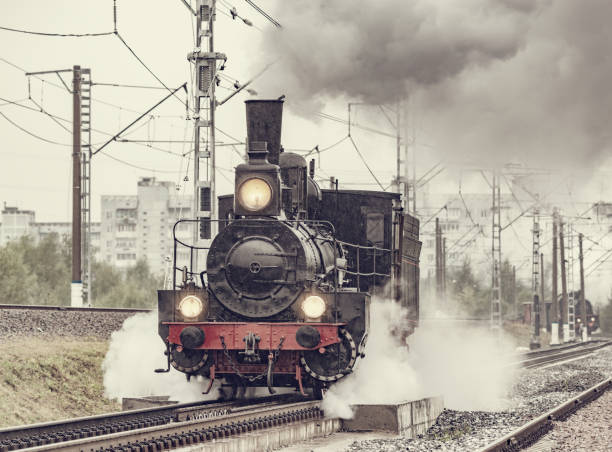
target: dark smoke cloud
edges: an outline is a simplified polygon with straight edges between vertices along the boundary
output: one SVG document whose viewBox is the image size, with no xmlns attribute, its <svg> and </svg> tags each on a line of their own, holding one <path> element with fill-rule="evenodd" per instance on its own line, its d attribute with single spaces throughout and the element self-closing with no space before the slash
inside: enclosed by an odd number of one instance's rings
<svg viewBox="0 0 612 452">
<path fill-rule="evenodd" d="M 338 1 L 282 1 L 275 13 L 284 26 L 283 30 L 269 32 L 265 40 L 266 49 L 281 58 L 270 81 L 288 95 L 288 100 L 304 113 L 319 109 L 328 100 L 335 98 L 358 100 L 373 104 L 394 102 L 400 98 L 409 98 L 416 107 L 430 138 L 443 153 L 461 158 L 486 159 L 488 163 L 518 161 L 536 165 L 564 165 L 599 162 L 610 155 L 612 132 L 610 128 L 612 93 L 609 84 L 612 79 L 612 29 L 608 23 L 612 13 L 612 3 L 608 0 L 473 0 L 451 1 L 436 0 Z"/>
<path fill-rule="evenodd" d="M 496 60 L 503 60 L 513 57 L 520 48 L 532 14 L 538 1 L 501 0 L 423 1 L 390 0 L 376 1 L 306 1 L 281 2 L 278 13 L 285 26 L 281 33 L 270 33 L 265 43 L 282 58 L 284 82 L 291 93 L 302 98 L 308 98 L 314 94 L 343 95 L 374 103 L 394 101 L 413 86 L 432 86 L 457 76 L 469 68 L 486 66 Z"/>
</svg>

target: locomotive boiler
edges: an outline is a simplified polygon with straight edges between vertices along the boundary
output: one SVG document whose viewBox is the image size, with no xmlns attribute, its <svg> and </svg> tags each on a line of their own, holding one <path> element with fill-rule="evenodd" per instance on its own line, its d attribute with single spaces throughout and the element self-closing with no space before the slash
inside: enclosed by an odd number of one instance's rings
<svg viewBox="0 0 612 452">
<path fill-rule="evenodd" d="M 283 387 L 294 387 L 303 394 L 308 387 L 318 395 L 332 383 L 351 373 L 357 361 L 364 356 L 368 333 L 371 295 L 379 293 L 393 298 L 410 312 L 404 334 L 410 334 L 418 319 L 418 260 L 421 244 L 418 239 L 418 220 L 402 212 L 399 194 L 394 193 L 336 189 L 322 190 L 314 179 L 314 165 L 296 153 L 284 152 L 280 146 L 283 100 L 252 100 L 246 102 L 248 146 L 248 161 L 235 168 L 235 194 L 218 197 L 219 219 L 215 222 L 207 218 L 180 220 L 174 226 L 174 273 L 172 290 L 158 290 L 158 332 L 165 344 L 168 364 L 161 372 L 168 372 L 171 366 L 188 376 L 203 375 L 209 379 L 208 393 L 215 379 L 221 378 L 235 390 L 244 386 Z M 200 240 L 193 244 L 178 232 L 189 224 L 200 229 Z M 206 235 L 212 228 L 219 231 L 210 241 Z"/>
</svg>

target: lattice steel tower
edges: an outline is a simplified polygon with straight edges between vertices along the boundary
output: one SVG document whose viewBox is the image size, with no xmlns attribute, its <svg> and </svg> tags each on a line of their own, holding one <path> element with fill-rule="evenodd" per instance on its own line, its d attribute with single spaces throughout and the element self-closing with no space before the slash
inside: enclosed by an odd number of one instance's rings
<svg viewBox="0 0 612 452">
<path fill-rule="evenodd" d="M 215 172 L 215 110 L 216 106 L 215 89 L 217 78 L 217 60 L 227 60 L 225 55 L 214 51 L 213 27 L 215 19 L 215 0 L 197 0 L 195 13 L 196 21 L 196 45 L 194 51 L 188 55 L 188 59 L 194 66 L 194 84 L 193 88 L 194 104 L 193 112 L 194 128 L 194 193 L 193 216 L 199 220 L 193 232 L 194 245 L 204 240 L 208 242 L 215 233 L 216 223 L 210 220 L 216 220 Z M 204 164 L 203 178 L 201 178 L 200 163 Z M 199 149 L 203 143 L 204 150 Z"/>
<path fill-rule="evenodd" d="M 91 167 L 92 147 L 91 136 L 91 89 L 92 85 L 91 74 L 91 70 L 87 68 L 81 68 L 80 103 L 81 151 L 81 245 L 82 288 L 83 306 L 91 306 L 91 196 Z"/>
<path fill-rule="evenodd" d="M 540 348 L 540 298 L 540 275 L 541 271 L 540 264 L 540 237 L 539 214 L 539 208 L 534 209 L 532 236 L 532 291 L 533 307 L 532 305 L 534 333 L 530 344 L 530 348 Z"/>
<path fill-rule="evenodd" d="M 567 257 L 568 299 L 567 308 L 568 312 L 569 338 L 570 342 L 575 340 L 575 317 L 574 276 L 574 257 L 573 234 L 573 228 L 570 222 L 567 225 Z"/>
<path fill-rule="evenodd" d="M 499 178 L 498 172 L 494 170 L 492 181 L 492 290 L 491 295 L 490 318 L 491 328 L 501 331 L 501 326 L 502 322 L 501 315 L 501 200 Z"/>
</svg>

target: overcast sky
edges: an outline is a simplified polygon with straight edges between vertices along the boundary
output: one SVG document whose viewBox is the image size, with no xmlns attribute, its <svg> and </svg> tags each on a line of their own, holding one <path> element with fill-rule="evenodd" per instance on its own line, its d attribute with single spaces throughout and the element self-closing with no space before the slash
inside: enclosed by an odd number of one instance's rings
<svg viewBox="0 0 612 452">
<path fill-rule="evenodd" d="M 224 74 L 243 83 L 272 60 L 277 63 L 252 86 L 264 96 L 287 95 L 282 144 L 287 148 L 307 149 L 317 144 L 323 149 L 346 136 L 346 125 L 317 117 L 319 111 L 346 118 L 348 102 L 367 102 L 353 109 L 357 122 L 394 134 L 390 123 L 377 105 L 393 106 L 404 98 L 409 138 L 415 140 L 419 175 L 444 158 L 447 171 L 434 180 L 433 191 L 456 191 L 461 176 L 464 191 L 484 190 L 483 184 L 458 167 L 516 162 L 537 167 L 553 166 L 557 172 L 573 170 L 575 193 L 585 188 L 585 175 L 589 181 L 586 196 L 594 200 L 610 198 L 610 28 L 601 22 L 609 16 L 609 1 L 261 1 L 258 3 L 285 26 L 281 32 L 243 1 L 220 2 L 216 21 L 216 50 L 226 53 L 229 59 Z M 70 146 L 54 145 L 28 135 L 0 116 L 0 200 L 36 211 L 38 220 L 68 220 L 70 211 Z M 0 56 L 28 71 L 71 68 L 74 64 L 92 68 L 93 81 L 160 86 L 114 35 L 90 38 L 41 37 L 0 30 Z M 193 46 L 192 19 L 181 1 L 118 1 L 118 32 L 160 79 L 173 88 L 191 78 L 186 56 Z M 190 143 L 153 143 L 154 149 L 142 144 L 113 143 L 93 160 L 93 217 L 98 217 L 99 195 L 133 193 L 138 177 L 153 175 L 183 183 L 189 159 L 179 155 L 192 149 Z M 112 32 L 112 1 L 82 2 L 77 0 L 1 2 L 0 26 L 56 33 Z M 165 91 L 94 86 L 93 127 L 113 134 L 167 93 Z M 193 133 L 183 105 L 172 97 L 128 137 L 141 140 L 189 140 Z M 336 175 L 344 183 L 375 189 L 374 181 L 348 141 L 321 155 L 321 176 Z M 395 139 L 354 129 L 354 140 L 379 179 L 387 187 L 394 173 Z M 71 119 L 71 95 L 52 84 L 62 86 L 56 76 L 30 79 L 28 100 L 22 104 L 36 108 L 35 101 L 52 114 Z M 45 139 L 70 145 L 71 135 L 45 115 L 7 104 L 0 108 L 15 123 Z M 243 101 L 250 95 L 241 93 L 218 110 L 218 128 L 243 141 L 245 134 Z M 28 82 L 23 73 L 0 60 L 0 97 L 10 100 L 28 99 Z M 218 147 L 219 192 L 231 191 L 232 169 L 240 155 L 230 147 Z M 254 23 L 254 28 L 228 17 L 228 4 Z M 104 156 L 103 153 L 155 171 L 136 169 Z M 219 98 L 230 93 L 231 82 L 218 90 Z M 98 133 L 92 137 L 96 144 L 108 137 Z M 229 142 L 233 140 L 218 133 L 218 140 Z"/>
</svg>

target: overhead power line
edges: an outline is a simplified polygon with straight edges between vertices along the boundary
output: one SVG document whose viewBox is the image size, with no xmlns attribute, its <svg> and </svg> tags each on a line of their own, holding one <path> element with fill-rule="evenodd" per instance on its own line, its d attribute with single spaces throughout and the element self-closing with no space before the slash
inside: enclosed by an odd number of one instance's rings
<svg viewBox="0 0 612 452">
<path fill-rule="evenodd" d="M 357 128 L 371 132 L 377 134 L 395 139 L 397 139 L 397 134 L 394 134 L 382 131 L 372 128 L 351 122 L 350 125 L 353 128 Z M 342 124 L 349 125 L 349 122 L 345 119 L 322 112 L 317 112 L 316 115 L 322 118 L 337 122 Z"/>
<path fill-rule="evenodd" d="M 61 146 L 70 147 L 72 146 L 72 144 L 62 143 L 42 137 L 26 129 L 15 122 L 7 116 L 4 113 L 0 112 L 0 116 L 1 116 L 7 121 L 15 127 L 27 134 L 37 139 L 47 143 Z"/>
<path fill-rule="evenodd" d="M 34 108 L 18 103 L 18 101 L 9 101 L 6 99 L 0 97 L 0 101 L 7 102 L 1 105 L 14 105 L 38 113 L 42 113 L 48 116 L 54 120 L 63 121 L 61 122 L 72 124 L 71 120 L 55 115 L 41 108 Z M 132 142 L 136 145 L 157 151 L 177 156 L 182 156 L 182 154 L 175 152 L 149 144 L 145 144 L 138 142 Z M 13 121 L 9 121 L 16 127 L 28 134 L 43 141 L 51 142 L 54 141 L 43 137 L 41 137 L 19 125 Z M 112 137 L 114 134 L 95 128 L 91 128 L 92 131 L 103 135 Z M 130 132 L 123 134 L 124 137 L 130 135 L 146 125 L 148 121 L 135 128 Z M 57 142 L 53 142 L 52 144 L 56 144 L 64 146 L 73 146 L 70 144 L 65 144 Z M 104 142 L 93 143 L 92 146 L 97 146 L 103 144 Z M 73 132 L 67 128 L 62 127 L 71 134 Z M 30 100 L 34 102 L 32 99 L 23 99 L 26 100 Z M 117 140 L 117 142 L 122 142 L 121 140 Z"/>
<path fill-rule="evenodd" d="M 96 82 L 91 83 L 92 86 L 101 86 L 114 87 L 127 88 L 148 89 L 163 90 L 167 88 L 157 86 L 137 85 L 128 84 L 110 83 Z"/>
<path fill-rule="evenodd" d="M 278 28 L 282 28 L 282 25 L 275 19 L 256 4 L 251 0 L 244 0 L 260 14 L 270 22 L 276 27 Z"/>
<path fill-rule="evenodd" d="M 141 114 L 141 112 L 125 107 L 108 102 L 95 97 L 91 97 L 92 102 L 96 102 L 123 111 L 136 114 Z M 33 75 L 31 76 L 55 88 L 60 89 L 64 92 L 65 87 L 56 83 L 51 82 L 37 75 Z M 26 74 L 28 71 L 16 64 L 0 56 L 0 61 Z M 156 117 L 174 117 L 185 118 L 181 115 L 156 115 Z"/>
<path fill-rule="evenodd" d="M 45 138 L 32 132 L 21 126 L 12 120 L 6 115 L 0 111 L 0 116 L 1 116 L 14 126 L 25 133 L 37 139 L 47 143 L 67 147 L 72 147 L 72 144 L 62 143 Z M 120 163 L 134 168 L 153 172 L 164 173 L 176 173 L 176 171 L 160 170 L 139 166 L 117 158 L 113 156 L 106 154 L 102 154 L 107 157 Z"/>
<path fill-rule="evenodd" d="M 143 67 L 169 92 L 184 105 L 187 105 L 187 103 L 182 101 L 176 94 L 176 90 L 173 90 L 166 85 L 144 62 L 135 52 L 128 44 L 123 38 L 119 32 L 115 32 L 116 35 L 121 42 Z"/>
<path fill-rule="evenodd" d="M 154 172 L 159 173 L 171 173 L 175 174 L 180 172 L 181 171 L 161 170 L 150 168 L 144 167 L 130 163 L 124 160 L 119 159 L 106 153 L 105 154 L 101 154 L 104 156 L 125 165 L 134 168 L 142 170 Z"/>
<path fill-rule="evenodd" d="M 91 154 L 92 156 L 98 153 L 113 141 L 114 141 L 124 132 L 154 109 L 157 107 L 171 96 L 175 95 L 175 93 L 181 89 L 186 89 L 186 82 L 184 84 L 175 89 L 170 91 L 170 94 L 165 97 L 150 108 L 145 112 L 138 117 L 127 126 L 124 128 Z"/>
<path fill-rule="evenodd" d="M 28 30 L 18 29 L 8 27 L 0 26 L 0 30 L 10 31 L 25 34 L 36 35 L 50 37 L 77 37 L 75 38 L 84 37 L 96 37 L 113 35 L 115 33 L 112 31 L 108 32 L 92 33 L 59 33 L 41 32 Z"/>
<path fill-rule="evenodd" d="M 349 135 L 348 137 L 353 145 L 357 153 L 364 165 L 367 169 L 371 175 L 383 191 L 387 191 L 386 190 L 383 186 L 370 167 L 367 163 L 365 159 L 358 148 L 352 137 Z"/>
</svg>

